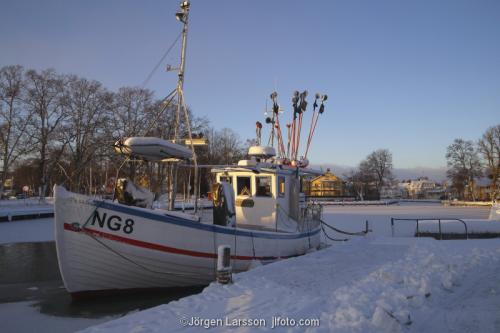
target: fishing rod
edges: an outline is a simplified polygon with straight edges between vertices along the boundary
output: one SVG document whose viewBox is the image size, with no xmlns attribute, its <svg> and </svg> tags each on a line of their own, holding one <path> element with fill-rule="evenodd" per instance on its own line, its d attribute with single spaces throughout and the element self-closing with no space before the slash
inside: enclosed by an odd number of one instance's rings
<svg viewBox="0 0 500 333">
<path fill-rule="evenodd" d="M 296 126 L 297 116 L 299 112 L 298 104 L 299 100 L 299 93 L 300 92 L 296 91 L 293 94 L 292 100 L 293 114 L 293 118 L 291 128 L 292 137 L 291 138 L 291 146 L 292 144 L 291 150 L 291 154 L 289 157 L 290 160 L 293 160 L 294 153 L 295 149 L 296 139 L 295 141 L 296 131 Z"/>
<path fill-rule="evenodd" d="M 261 144 L 261 139 L 262 125 L 263 124 L 258 121 L 256 123 L 256 131 L 257 145 L 260 146 Z"/>
<path fill-rule="evenodd" d="M 273 112 L 275 120 L 275 122 L 274 126 L 276 130 L 276 133 L 278 141 L 278 150 L 280 157 L 284 157 L 285 152 L 282 133 L 279 120 L 279 114 L 280 108 L 277 99 L 278 94 L 275 90 L 270 96 L 270 97 L 273 102 Z"/>
<path fill-rule="evenodd" d="M 314 123 L 315 121 L 316 109 L 318 106 L 318 99 L 320 98 L 320 94 L 318 93 L 315 94 L 315 99 L 313 105 L 313 110 L 312 115 L 309 132 L 307 142 L 306 150 L 305 154 L 305 158 L 307 158 L 307 155 L 309 147 L 311 141 L 311 137 Z"/>
<path fill-rule="evenodd" d="M 299 95 L 300 102 L 298 110 L 299 112 L 299 116 L 297 132 L 296 139 L 295 152 L 294 159 L 297 160 L 300 143 L 301 130 L 302 124 L 303 114 L 305 113 L 307 106 L 308 102 L 307 104 L 306 98 L 308 94 L 307 90 L 305 90 Z"/>
<path fill-rule="evenodd" d="M 324 102 L 327 100 L 328 96 L 326 94 L 321 96 L 318 92 L 315 97 L 314 107 L 312 120 L 311 122 L 311 126 L 305 153 L 304 158 L 307 158 L 308 151 L 315 131 L 319 116 L 324 112 L 325 108 Z M 321 103 L 319 107 L 319 110 L 315 118 L 315 111 L 314 111 L 318 105 L 317 104 L 317 100 L 321 100 Z"/>
<path fill-rule="evenodd" d="M 287 129 L 287 148 L 286 157 L 289 161 L 290 157 L 290 149 L 291 131 L 291 123 L 287 123 L 286 125 Z"/>
</svg>

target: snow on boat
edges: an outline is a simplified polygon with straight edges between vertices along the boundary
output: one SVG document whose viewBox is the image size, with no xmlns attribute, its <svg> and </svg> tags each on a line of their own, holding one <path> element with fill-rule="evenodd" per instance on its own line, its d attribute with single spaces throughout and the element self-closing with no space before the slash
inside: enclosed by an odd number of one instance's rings
<svg viewBox="0 0 500 333">
<path fill-rule="evenodd" d="M 115 143 L 115 151 L 122 154 L 134 157 L 138 157 L 150 161 L 157 161 L 170 158 L 189 159 L 193 156 L 192 151 L 186 147 L 166 140 L 154 137 L 130 137 L 124 140 L 120 140 Z"/>
</svg>

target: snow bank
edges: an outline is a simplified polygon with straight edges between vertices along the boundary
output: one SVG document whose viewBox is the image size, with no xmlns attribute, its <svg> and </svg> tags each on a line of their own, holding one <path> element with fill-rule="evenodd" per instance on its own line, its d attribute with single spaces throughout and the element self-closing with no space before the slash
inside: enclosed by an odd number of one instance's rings
<svg viewBox="0 0 500 333">
<path fill-rule="evenodd" d="M 345 243 L 303 256 L 256 268 L 251 271 L 235 275 L 235 284 L 223 286 L 213 283 L 200 294 L 131 315 L 84 330 L 86 332 L 197 332 L 208 326 L 211 332 L 225 331 L 230 328 L 246 332 L 253 330 L 258 326 L 259 331 L 320 332 L 377 332 L 420 331 L 424 329 L 436 332 L 448 331 L 455 321 L 468 319 L 473 331 L 483 331 L 490 327 L 500 328 L 497 318 L 497 312 L 500 307 L 500 293 L 490 296 L 491 306 L 473 315 L 484 320 L 477 320 L 460 309 L 479 301 L 484 295 L 474 294 L 473 289 L 480 280 L 483 288 L 494 288 L 500 292 L 500 241 L 494 240 L 441 242 L 430 239 L 377 238 L 370 241 L 362 240 Z M 444 315 L 442 307 L 449 307 L 456 318 L 434 319 Z M 280 326 L 273 329 L 273 318 L 286 319 L 287 326 Z M 482 272 L 493 269 L 488 280 L 482 279 Z M 229 326 L 236 322 L 247 326 Z M 311 325 L 299 327 L 305 322 Z"/>
<path fill-rule="evenodd" d="M 465 229 L 464 222 L 467 227 L 468 234 L 484 234 L 488 233 L 493 234 L 500 234 L 500 221 L 485 220 L 473 219 L 463 219 L 463 223 L 457 220 L 441 220 L 441 229 L 443 234 L 458 234 L 465 235 Z M 430 220 L 428 221 L 423 221 L 419 223 L 419 232 L 424 233 L 439 234 L 439 224 L 438 220 Z"/>
<path fill-rule="evenodd" d="M 343 230 L 354 232 L 363 230 L 365 225 L 365 221 L 369 222 L 370 228 L 376 236 L 391 236 L 392 232 L 391 227 L 391 217 L 398 218 L 456 218 L 473 220 L 478 219 L 487 219 L 490 212 L 489 207 L 448 207 L 437 204 L 406 203 L 401 205 L 379 206 L 326 206 L 323 213 L 323 219 L 333 226 Z M 416 229 L 416 221 L 397 221 L 394 228 L 395 236 L 413 237 Z M 339 239 L 338 235 L 332 234 Z"/>
<path fill-rule="evenodd" d="M 45 218 L 43 219 L 29 220 L 9 222 L 0 222 L 0 244 L 27 242 L 35 242 L 54 241 L 54 218 Z"/>
</svg>

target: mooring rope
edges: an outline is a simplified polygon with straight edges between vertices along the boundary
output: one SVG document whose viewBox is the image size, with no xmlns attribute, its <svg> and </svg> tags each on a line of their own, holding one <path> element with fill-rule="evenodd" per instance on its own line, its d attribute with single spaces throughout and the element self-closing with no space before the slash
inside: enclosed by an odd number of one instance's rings
<svg viewBox="0 0 500 333">
<path fill-rule="evenodd" d="M 333 241 L 347 241 L 350 239 L 336 239 L 328 235 L 324 227 L 325 226 L 326 226 L 332 230 L 339 233 L 354 236 L 364 236 L 370 231 L 368 227 L 368 222 L 367 222 L 365 231 L 357 232 L 349 232 L 341 230 L 330 225 L 320 219 L 321 227 L 324 234 L 327 238 Z"/>
<path fill-rule="evenodd" d="M 328 224 L 322 220 L 320 220 L 321 224 L 324 225 L 325 225 L 329 228 L 339 233 L 354 236 L 362 236 L 366 235 L 369 231 L 367 227 L 365 230 L 366 231 L 356 232 L 349 232 L 338 229 Z"/>
<path fill-rule="evenodd" d="M 321 227 L 324 234 L 329 240 L 336 241 L 347 241 L 350 239 L 337 239 L 333 238 L 327 234 L 327 233 L 323 226 L 324 223 L 321 223 Z"/>
</svg>

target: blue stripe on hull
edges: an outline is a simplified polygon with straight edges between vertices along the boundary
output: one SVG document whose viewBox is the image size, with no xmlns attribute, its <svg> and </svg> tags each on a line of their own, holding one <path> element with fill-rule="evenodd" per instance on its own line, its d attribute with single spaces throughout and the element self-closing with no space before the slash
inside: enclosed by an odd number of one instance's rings
<svg viewBox="0 0 500 333">
<path fill-rule="evenodd" d="M 94 204 L 97 208 L 101 208 L 123 213 L 160 222 L 173 224 L 191 228 L 225 234 L 235 235 L 248 237 L 272 239 L 296 239 L 316 235 L 321 231 L 319 227 L 309 232 L 301 233 L 280 233 L 256 231 L 249 231 L 236 228 L 205 224 L 198 222 L 194 222 L 190 220 L 171 215 L 162 215 L 131 207 L 104 201 L 95 200 Z"/>
</svg>

